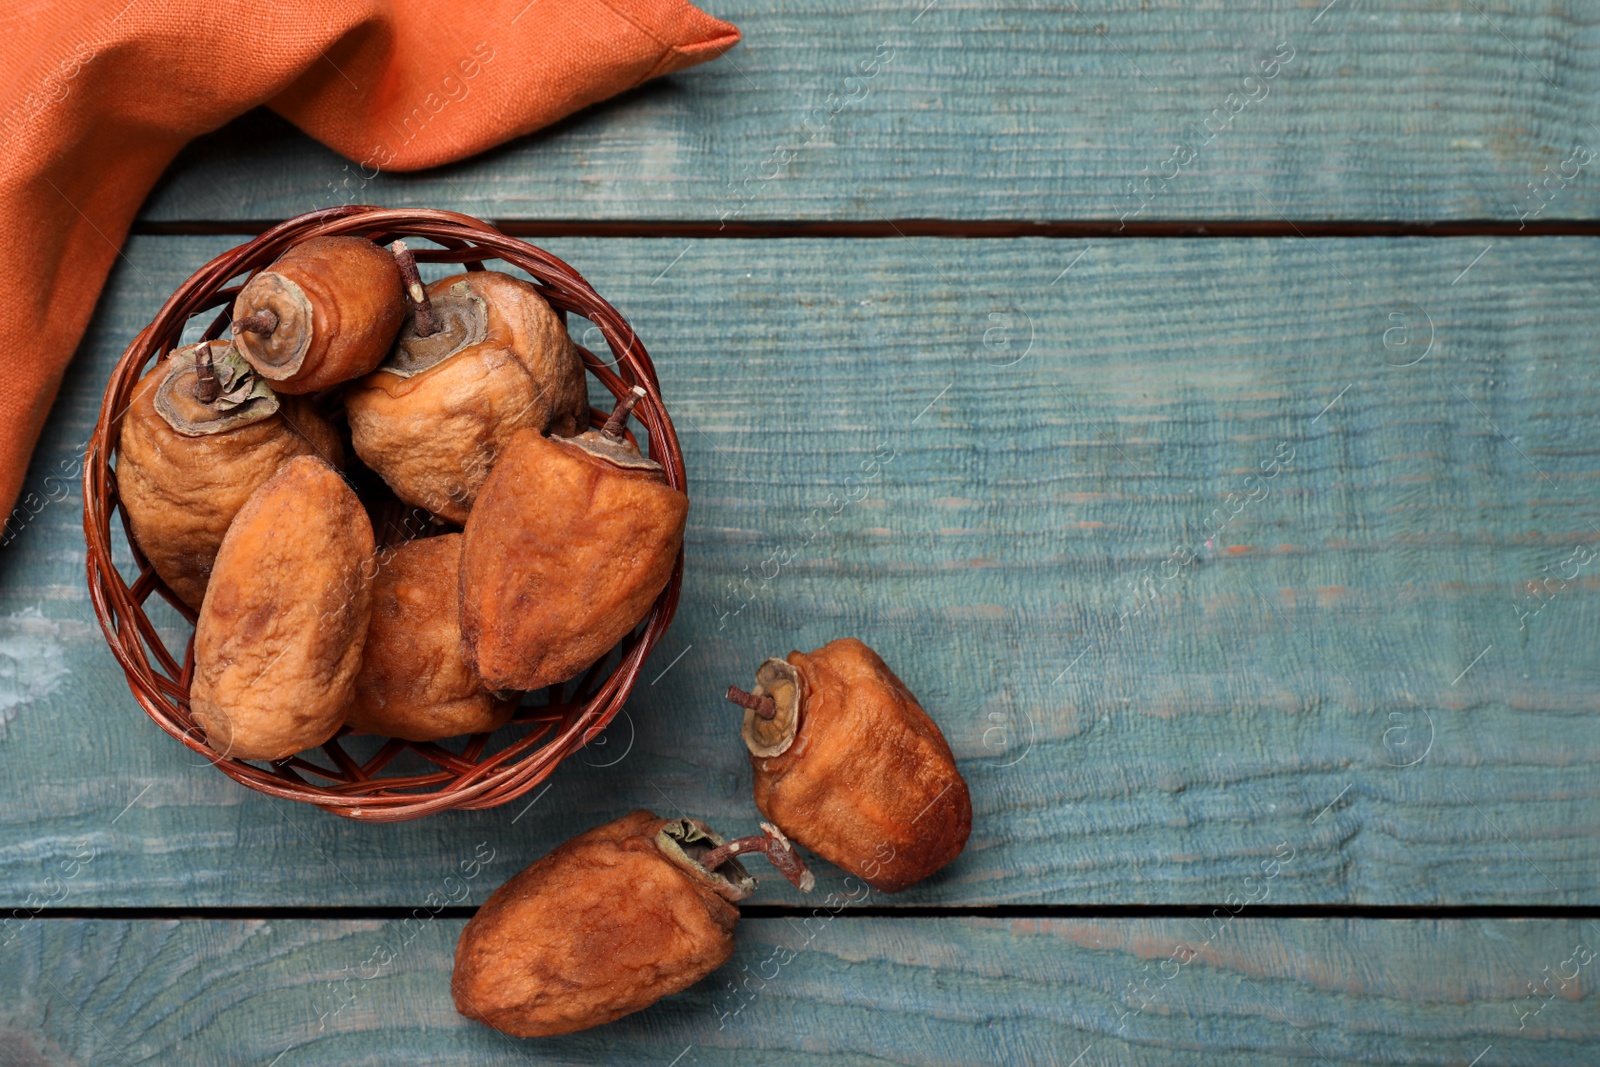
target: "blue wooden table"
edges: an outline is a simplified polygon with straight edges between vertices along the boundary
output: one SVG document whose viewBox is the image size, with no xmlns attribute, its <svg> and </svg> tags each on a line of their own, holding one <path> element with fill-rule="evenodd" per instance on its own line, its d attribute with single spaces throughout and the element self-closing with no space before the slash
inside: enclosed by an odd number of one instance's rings
<svg viewBox="0 0 1600 1067">
<path fill-rule="evenodd" d="M 369 177 L 264 113 L 248 116 L 188 149 L 145 207 L 52 414 L 26 486 L 41 501 L 0 548 L 0 936 L 0 1064 L 1055 1064 L 1597 1064 L 1600 1055 L 1600 361 L 1595 342 L 1600 204 L 1600 7 L 1574 0 L 927 3 L 723 0 L 746 40 L 717 63 L 657 82 L 477 160 L 421 175 Z M 358 202 L 448 207 L 500 221 L 573 263 L 632 321 L 653 352 L 685 449 L 693 497 L 682 608 L 622 717 L 529 798 L 496 810 L 369 826 L 245 791 L 155 729 L 130 698 L 88 607 L 76 469 L 113 359 L 181 278 L 245 234 L 304 210 Z M 568 1038 L 518 1042 L 458 1018 L 447 994 L 452 948 L 465 917 L 495 886 L 570 834 L 639 806 L 739 829 L 753 822 L 748 763 L 720 691 L 762 658 L 850 633 L 874 644 L 943 726 L 973 791 L 974 832 L 961 860 L 899 896 L 843 901 L 843 875 L 820 861 L 813 899 L 769 877 L 741 923 L 735 960 L 698 987 L 610 1026 Z M 847 481 L 870 455 L 881 461 L 863 496 Z"/>
</svg>

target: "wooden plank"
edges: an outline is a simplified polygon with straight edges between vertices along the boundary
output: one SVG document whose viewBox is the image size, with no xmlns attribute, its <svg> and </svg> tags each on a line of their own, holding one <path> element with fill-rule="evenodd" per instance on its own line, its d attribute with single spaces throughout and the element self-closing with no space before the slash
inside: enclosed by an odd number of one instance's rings
<svg viewBox="0 0 1600 1067">
<path fill-rule="evenodd" d="M 1600 608 L 1593 561 L 1572 555 L 1600 532 L 1594 425 L 1600 394 L 1590 322 L 1600 247 L 1585 241 L 1293 241 L 1046 242 L 1042 241 L 553 241 L 630 316 L 654 353 L 684 442 L 694 502 L 681 614 L 604 745 L 568 762 L 528 804 L 395 826 L 361 826 L 245 791 L 160 734 L 133 705 L 87 610 L 76 491 L 43 509 L 0 555 L 0 900 L 14 904 L 83 843 L 99 856 L 71 886 L 70 905 L 417 904 L 434 888 L 462 840 L 530 859 L 571 834 L 635 807 L 697 814 L 730 831 L 753 825 L 748 765 L 721 692 L 765 656 L 855 633 L 879 648 L 943 725 L 972 787 L 977 820 L 966 854 L 942 876 L 895 899 L 909 904 L 1215 902 L 1254 891 L 1245 883 L 1280 844 L 1298 855 L 1269 888 L 1272 903 L 1595 904 L 1600 846 L 1600 723 L 1591 710 L 1600 668 Z M 56 408 L 28 484 L 36 492 L 85 437 L 113 355 L 173 286 L 225 239 L 135 239 Z"/>
<path fill-rule="evenodd" d="M 1596 1000 L 1596 925 L 1562 921 L 1373 921 L 1236 919 L 1226 925 L 1180 920 L 1043 920 L 834 918 L 824 906 L 815 915 L 743 921 L 735 959 L 700 985 L 607 1027 L 561 1038 L 512 1040 L 455 1015 L 448 980 L 460 921 L 32 922 L 7 948 L 0 979 L 0 1062 L 30 1065 L 55 1062 L 309 1065 L 401 1062 L 418 1065 L 563 1064 L 962 1064 L 1137 1065 L 1398 1063 L 1488 1067 L 1591 1064 L 1600 1029 Z"/>
<path fill-rule="evenodd" d="M 723 0 L 713 10 L 742 27 L 745 42 L 719 61 L 650 85 L 478 160 L 417 176 L 390 176 L 341 160 L 271 117 L 255 116 L 204 140 L 184 156 L 145 210 L 146 220 L 272 220 L 344 202 L 447 207 L 487 217 L 521 219 L 1122 219 L 1592 219 L 1600 209 L 1597 10 L 1579 0 L 1430 0 L 1380 12 L 1353 3 L 1265 0 L 1202 6 L 1175 0 L 1050 4 Z"/>
</svg>

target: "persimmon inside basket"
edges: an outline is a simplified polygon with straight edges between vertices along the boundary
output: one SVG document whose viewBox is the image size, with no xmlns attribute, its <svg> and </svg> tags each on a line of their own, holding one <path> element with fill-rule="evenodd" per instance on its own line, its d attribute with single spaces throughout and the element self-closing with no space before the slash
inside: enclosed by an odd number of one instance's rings
<svg viewBox="0 0 1600 1067">
<path fill-rule="evenodd" d="M 552 255 L 466 215 L 444 211 L 352 206 L 297 216 L 208 262 L 183 283 L 123 353 L 112 373 L 86 459 L 84 490 L 88 586 L 97 617 L 136 699 L 158 726 L 237 781 L 272 796 L 308 802 L 345 817 L 370 821 L 401 821 L 445 810 L 493 807 L 525 794 L 551 774 L 560 761 L 592 740 L 623 707 L 647 657 L 670 623 L 680 594 L 683 561 L 680 551 L 671 579 L 640 626 L 581 678 L 528 696 L 508 727 L 446 743 L 354 738 L 344 729 L 323 747 L 268 764 L 229 758 L 212 748 L 188 711 L 195 614 L 164 585 L 134 542 L 117 495 L 114 461 L 121 417 L 139 380 L 150 364 L 176 348 L 191 318 L 214 313 L 204 338 L 219 338 L 229 329 L 231 305 L 243 282 L 298 242 L 323 235 L 356 235 L 379 241 L 431 241 L 436 247 L 413 245 L 417 260 L 483 270 L 486 260 L 498 260 L 527 272 L 564 320 L 568 312 L 587 318 L 601 333 L 615 359 L 606 361 L 579 345 L 586 369 L 616 397 L 644 388 L 632 415 L 648 430 L 648 456 L 663 466 L 668 484 L 683 491 L 685 479 L 681 450 L 647 351 L 625 319 L 570 266 Z M 144 609 L 153 595 L 164 599 L 190 623 L 186 648 L 174 654 Z M 117 567 L 114 557 L 130 548 L 138 572 L 130 581 Z M 605 413 L 591 409 L 592 425 L 603 424 Z M 122 514 L 121 532 L 113 533 L 113 514 Z"/>
</svg>

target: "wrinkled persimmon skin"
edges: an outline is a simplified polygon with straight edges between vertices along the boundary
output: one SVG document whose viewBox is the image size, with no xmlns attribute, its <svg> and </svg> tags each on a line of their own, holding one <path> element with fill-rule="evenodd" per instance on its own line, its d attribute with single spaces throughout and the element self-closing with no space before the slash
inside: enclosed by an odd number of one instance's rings
<svg viewBox="0 0 1600 1067">
<path fill-rule="evenodd" d="M 971 798 L 944 736 L 905 686 L 867 645 L 846 637 L 808 654 L 793 651 L 787 658 L 804 679 L 804 696 L 794 742 L 781 756 L 751 759 L 757 807 L 790 838 L 885 893 L 897 892 L 937 871 L 960 855 L 971 829 Z"/>
<path fill-rule="evenodd" d="M 498 272 L 483 271 L 443 279 L 428 286 L 429 295 L 437 300 L 458 283 L 466 283 L 487 305 L 487 329 L 483 340 L 408 378 L 380 368 L 362 380 L 345 397 L 355 450 L 401 499 L 456 523 L 464 523 L 485 480 L 514 433 L 523 428 L 558 436 L 571 436 L 588 427 L 587 385 L 582 364 L 560 319 L 531 284 Z"/>
<path fill-rule="evenodd" d="M 218 553 L 210 590 L 200 610 L 194 641 L 195 670 L 190 692 L 190 711 L 213 749 L 229 758 L 275 760 L 324 743 L 338 731 L 350 703 L 369 620 L 374 541 L 369 519 L 357 498 L 336 471 L 318 458 L 296 457 L 257 490 L 235 517 Z"/>
<path fill-rule="evenodd" d="M 497 889 L 464 929 L 457 944 L 452 988 L 459 1013 L 519 1038 L 571 1033 L 607 1023 L 689 987 L 725 963 L 732 956 L 738 910 L 701 878 L 665 856 L 654 843 L 657 832 L 669 822 L 647 811 L 637 811 L 566 842 Z"/>
<path fill-rule="evenodd" d="M 337 432 L 315 412 L 307 398 L 279 397 L 280 411 L 260 421 L 212 435 L 192 437 L 179 433 L 155 410 L 154 397 L 169 368 L 163 359 L 137 384 L 120 430 L 117 467 L 118 495 L 127 512 L 136 542 L 167 586 L 189 607 L 199 610 L 226 529 L 252 492 L 295 455 L 318 455 L 341 467 L 344 453 Z"/>
<path fill-rule="evenodd" d="M 461 624 L 466 655 L 490 689 L 534 690 L 573 678 L 600 658 L 643 619 L 670 578 L 681 546 L 688 505 L 687 495 L 667 485 L 659 472 L 623 469 L 573 444 L 520 430 L 487 481 L 464 528 L 461 573 Z"/>
<path fill-rule="evenodd" d="M 301 290 L 311 309 L 311 338 L 301 363 L 288 374 L 272 360 L 289 339 L 286 326 L 277 336 L 240 332 L 234 340 L 243 355 L 282 394 L 301 394 L 319 391 L 369 373 L 386 357 L 404 318 L 406 306 L 399 267 L 390 252 L 361 237 L 333 236 L 312 238 L 290 248 L 267 268 L 244 285 L 235 302 L 232 315 L 237 321 L 276 303 L 266 297 L 270 274 L 286 279 Z"/>
<path fill-rule="evenodd" d="M 425 741 L 495 730 L 509 720 L 517 705 L 490 694 L 463 658 L 458 621 L 460 534 L 445 535 L 410 541 L 380 553 L 372 594 L 372 610 L 352 703 L 345 721 L 352 729 L 415 741 Z"/>
</svg>

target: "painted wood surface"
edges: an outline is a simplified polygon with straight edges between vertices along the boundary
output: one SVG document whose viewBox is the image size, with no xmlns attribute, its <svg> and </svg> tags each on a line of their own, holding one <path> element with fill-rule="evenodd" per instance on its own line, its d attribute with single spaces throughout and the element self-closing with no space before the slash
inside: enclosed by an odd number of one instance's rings
<svg viewBox="0 0 1600 1067">
<path fill-rule="evenodd" d="M 444 207 L 495 218 L 757 220 L 923 218 L 993 219 L 1324 219 L 1593 218 L 1599 208 L 1600 10 L 1582 0 L 1425 0 L 1396 7 L 1343 0 L 1263 0 L 1199 5 L 1177 0 L 969 3 L 723 0 L 709 8 L 744 29 L 744 43 L 718 62 L 647 85 L 546 131 L 466 163 L 415 176 L 382 175 L 337 157 L 273 119 L 258 116 L 228 128 L 187 151 L 145 211 L 150 220 L 272 220 L 345 202 Z M 438 112 L 419 111 L 418 124 L 448 125 L 453 119 L 447 100 Z"/>
<path fill-rule="evenodd" d="M 913 1065 L 1018 1064 L 1085 1067 L 1217 1064 L 1589 1065 L 1600 1036 L 1595 923 L 1519 921 L 1426 922 L 1235 919 L 1230 923 L 1171 920 L 930 920 L 832 917 L 824 907 L 817 915 L 743 921 L 734 960 L 694 988 L 604 1028 L 560 1038 L 515 1040 L 458 1017 L 450 1004 L 449 977 L 460 922 L 34 921 L 0 952 L 0 1062 L 26 1067 L 75 1064 L 389 1064 L 471 1066 L 498 1064 L 900 1064 Z"/>
<path fill-rule="evenodd" d="M 77 486 L 69 484 L 0 553 L 0 900 L 14 906 L 59 862 L 86 846 L 99 857 L 69 888 L 68 905 L 419 904 L 473 841 L 528 861 L 571 834 L 636 807 L 696 814 L 731 832 L 754 827 L 749 768 L 723 688 L 747 680 L 762 657 L 853 633 L 875 645 L 941 723 L 972 786 L 976 826 L 963 858 L 895 903 L 1211 903 L 1239 894 L 1280 844 L 1298 855 L 1270 886 L 1270 902 L 1594 905 L 1600 898 L 1600 725 L 1592 706 L 1600 668 L 1595 434 L 1600 392 L 1591 322 L 1600 247 L 1580 239 L 1292 241 L 1238 241 L 604 241 L 551 241 L 630 317 L 653 352 L 686 452 L 693 502 L 681 613 L 614 728 L 521 805 L 394 826 L 358 825 L 244 790 L 159 733 L 129 697 L 86 604 Z M 87 434 L 113 356 L 176 283 L 227 239 L 136 238 L 54 411 L 27 486 L 42 499 Z M 819 863 L 824 889 L 841 875 Z"/>
</svg>

